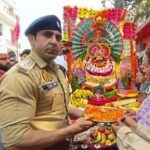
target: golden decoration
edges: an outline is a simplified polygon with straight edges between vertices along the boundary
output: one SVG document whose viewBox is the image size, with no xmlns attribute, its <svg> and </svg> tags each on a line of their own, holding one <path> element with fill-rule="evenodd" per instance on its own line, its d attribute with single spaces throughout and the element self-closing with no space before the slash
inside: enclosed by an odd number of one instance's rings
<svg viewBox="0 0 150 150">
<path fill-rule="evenodd" d="M 44 70 L 42 76 L 43 74 L 43 79 L 48 82 L 49 81 L 53 80 L 52 79 L 52 77 L 50 73 Z"/>
</svg>

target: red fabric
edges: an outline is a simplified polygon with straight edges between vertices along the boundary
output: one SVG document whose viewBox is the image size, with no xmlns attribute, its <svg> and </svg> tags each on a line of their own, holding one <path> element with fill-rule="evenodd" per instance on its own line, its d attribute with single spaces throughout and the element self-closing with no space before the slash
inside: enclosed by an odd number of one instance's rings
<svg viewBox="0 0 150 150">
<path fill-rule="evenodd" d="M 12 44 L 15 45 L 16 45 L 17 42 L 19 37 L 20 31 L 19 17 L 17 15 L 16 18 L 16 24 L 14 28 L 11 32 L 12 38 Z"/>
<path fill-rule="evenodd" d="M 0 77 L 2 77 L 3 76 L 5 72 L 1 70 L 0 71 Z"/>
<path fill-rule="evenodd" d="M 104 104 L 113 102 L 118 100 L 118 97 L 114 96 L 115 97 L 107 98 L 102 98 L 98 100 L 94 99 L 89 100 L 88 103 L 88 104 L 100 106 L 100 105 L 104 105 Z"/>
</svg>

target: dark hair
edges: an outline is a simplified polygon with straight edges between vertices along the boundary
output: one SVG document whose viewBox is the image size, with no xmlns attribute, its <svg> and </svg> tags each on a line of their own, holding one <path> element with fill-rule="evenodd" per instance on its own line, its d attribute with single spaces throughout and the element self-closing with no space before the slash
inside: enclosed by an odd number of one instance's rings
<svg viewBox="0 0 150 150">
<path fill-rule="evenodd" d="M 28 54 L 26 55 L 30 54 L 31 50 L 29 49 L 24 49 L 22 53 L 20 54 L 21 58 L 24 54 Z"/>
<path fill-rule="evenodd" d="M 64 48 L 63 50 L 63 54 L 66 55 L 69 53 L 69 50 Z"/>
<path fill-rule="evenodd" d="M 16 55 L 14 51 L 9 51 L 8 54 L 9 58 L 16 58 Z"/>
<path fill-rule="evenodd" d="M 146 55 L 147 55 L 149 66 L 150 64 L 150 48 L 147 48 L 145 54 Z"/>
<path fill-rule="evenodd" d="M 140 68 L 136 73 L 140 72 L 144 77 L 145 75 L 145 74 Z"/>
</svg>

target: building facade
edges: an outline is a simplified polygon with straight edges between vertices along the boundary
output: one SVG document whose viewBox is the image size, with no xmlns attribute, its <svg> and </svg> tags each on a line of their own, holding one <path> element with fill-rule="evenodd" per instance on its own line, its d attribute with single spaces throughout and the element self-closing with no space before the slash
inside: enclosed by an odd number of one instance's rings
<svg viewBox="0 0 150 150">
<path fill-rule="evenodd" d="M 137 31 L 136 35 L 137 35 L 136 41 L 137 49 L 138 54 L 139 58 L 143 57 L 144 54 L 146 49 L 150 47 L 150 16 L 149 19 L 148 17 L 142 25 L 141 25 Z"/>
<path fill-rule="evenodd" d="M 15 2 L 14 4 L 13 0 L 0 0 L 0 53 L 7 53 L 11 51 L 15 52 L 15 53 L 17 57 L 18 51 L 21 47 L 19 43 L 18 43 L 14 45 L 12 41 L 12 29 L 13 31 L 16 25 L 16 21 L 15 6 Z"/>
</svg>

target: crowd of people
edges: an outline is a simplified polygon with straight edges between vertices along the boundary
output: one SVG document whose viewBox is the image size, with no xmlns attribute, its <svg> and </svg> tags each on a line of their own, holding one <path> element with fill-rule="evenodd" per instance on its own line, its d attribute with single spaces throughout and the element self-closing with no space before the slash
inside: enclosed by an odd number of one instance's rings
<svg viewBox="0 0 150 150">
<path fill-rule="evenodd" d="M 0 77 L 6 72 L 13 66 L 17 63 L 18 63 L 16 56 L 16 54 L 12 51 L 11 51 L 7 53 L 0 53 Z M 25 51 L 24 49 L 20 55 L 20 59 L 23 60 L 25 58 L 29 55 L 31 50 L 29 49 L 25 49 Z"/>
<path fill-rule="evenodd" d="M 145 67 L 143 67 L 141 69 L 140 65 L 139 68 L 136 73 L 136 82 L 134 86 L 133 85 L 133 89 L 139 92 L 141 92 L 145 93 L 145 94 L 150 92 L 150 85 L 146 78 L 146 71 Z M 141 65 L 143 66 L 143 64 Z"/>
<path fill-rule="evenodd" d="M 32 22 L 28 27 L 25 32 L 31 46 L 31 50 L 29 49 L 24 50 L 21 55 L 21 61 L 12 63 L 8 54 L 0 54 L 0 110 L 0 133 L 1 131 L 0 139 L 3 146 L 0 143 L 0 149 L 13 150 L 61 150 L 73 150 L 72 139 L 74 135 L 88 129 L 95 124 L 92 120 L 92 116 L 88 117 L 83 117 L 83 111 L 73 107 L 69 101 L 69 87 L 61 67 L 55 63 L 55 59 L 59 54 L 64 54 L 62 46 L 62 35 L 61 23 L 58 17 L 54 15 L 48 15 L 39 18 Z M 137 112 L 129 110 L 126 111 L 126 116 L 120 119 L 116 124 L 112 124 L 113 130 L 117 138 L 117 143 L 119 150 L 150 150 L 150 135 L 149 137 L 150 129 L 150 97 L 149 93 L 150 73 L 150 49 L 147 49 L 143 59 L 144 69 L 143 73 L 140 69 L 137 73 L 137 82 L 134 86 L 133 89 L 146 93 L 146 97 L 142 104 L 141 109 Z M 72 125 L 70 121 L 70 116 L 74 116 L 79 119 L 74 123 Z M 69 52 L 65 52 L 65 54 Z"/>
<path fill-rule="evenodd" d="M 150 148 L 150 135 L 149 137 L 150 131 L 150 92 L 149 94 L 147 90 L 146 93 L 147 91 L 146 97 L 143 102 L 139 111 L 136 112 L 131 110 L 127 110 L 126 113 L 127 116 L 124 117 L 119 120 L 117 125 L 113 124 L 112 126 L 114 131 L 117 135 L 117 142 L 119 150 L 149 150 Z M 137 80 L 143 82 L 143 77 L 145 80 L 146 84 L 150 84 L 150 49 L 147 49 L 145 55 L 143 59 L 144 69 L 145 72 L 144 77 L 142 76 L 142 78 L 140 77 L 141 80 Z"/>
</svg>

